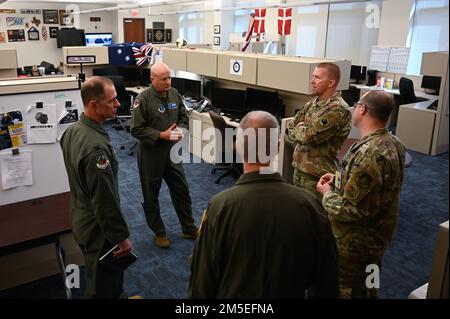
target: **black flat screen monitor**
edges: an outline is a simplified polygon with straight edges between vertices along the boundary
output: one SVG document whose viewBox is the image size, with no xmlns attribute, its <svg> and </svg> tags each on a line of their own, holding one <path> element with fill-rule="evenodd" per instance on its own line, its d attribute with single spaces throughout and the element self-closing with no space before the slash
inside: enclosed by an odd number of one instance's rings
<svg viewBox="0 0 450 319">
<path fill-rule="evenodd" d="M 196 100 L 200 100 L 201 94 L 201 81 L 186 79 L 184 79 L 184 96 L 192 98 Z"/>
<path fill-rule="evenodd" d="M 272 114 L 278 119 L 284 117 L 284 105 L 280 96 L 276 91 L 267 91 L 256 89 L 251 88 L 247 88 L 246 108 L 246 112 L 258 110 L 262 110 Z"/>
<path fill-rule="evenodd" d="M 64 46 L 85 46 L 85 34 L 83 29 L 75 29 L 63 28 L 58 30 L 57 31 L 57 47 L 60 48 Z"/>
<path fill-rule="evenodd" d="M 213 108 L 218 109 L 222 112 L 226 113 L 230 115 L 241 115 L 245 114 L 246 91 L 233 89 L 221 88 L 213 88 L 212 99 L 212 104 Z"/>
<path fill-rule="evenodd" d="M 136 67 L 119 67 L 118 69 L 119 75 L 123 76 L 123 78 L 125 86 L 132 87 L 138 86 L 141 84 L 142 78 L 142 73 L 140 68 Z"/>
<path fill-rule="evenodd" d="M 432 91 L 428 93 L 431 94 L 439 95 L 440 88 L 441 82 L 441 77 L 435 76 L 428 76 L 424 75 L 422 78 L 422 80 L 421 87 L 425 89 L 431 90 Z"/>
<path fill-rule="evenodd" d="M 184 85 L 185 82 L 183 81 L 186 80 L 182 78 L 172 77 L 171 80 L 171 87 L 172 87 L 178 90 L 178 92 L 182 95 L 184 95 L 185 90 Z"/>
<path fill-rule="evenodd" d="M 357 82 L 355 83 L 360 83 L 364 81 L 366 79 L 367 67 L 365 66 L 355 65 L 351 65 L 350 79 L 354 80 Z"/>
<path fill-rule="evenodd" d="M 86 33 L 85 36 L 85 45 L 88 46 L 95 46 L 112 45 L 112 33 Z"/>
</svg>

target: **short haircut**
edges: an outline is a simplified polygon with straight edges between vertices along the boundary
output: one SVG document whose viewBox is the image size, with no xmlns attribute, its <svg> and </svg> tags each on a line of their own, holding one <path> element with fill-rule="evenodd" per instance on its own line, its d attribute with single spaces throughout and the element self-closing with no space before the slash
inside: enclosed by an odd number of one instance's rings
<svg viewBox="0 0 450 319">
<path fill-rule="evenodd" d="M 255 159 L 257 163 L 264 164 L 265 162 L 259 155 L 269 157 L 272 161 L 278 152 L 279 126 L 277 119 L 270 113 L 263 111 L 253 111 L 246 114 L 241 120 L 239 127 L 237 138 L 238 143 L 237 148 L 240 154 L 242 155 L 244 162 L 249 162 L 252 158 L 249 159 L 249 154 L 256 154 Z M 271 150 L 271 143 L 276 142 L 275 154 L 270 154 Z M 265 150 L 260 150 L 266 152 L 263 154 L 259 154 L 258 145 L 265 145 Z M 265 129 L 265 141 L 259 142 L 260 135 Z M 247 135 L 246 132 L 251 134 Z"/>
<path fill-rule="evenodd" d="M 370 116 L 375 119 L 381 123 L 387 123 L 390 115 L 395 106 L 394 100 L 392 96 L 384 91 L 378 90 L 370 91 L 361 98 L 360 102 L 366 105 L 367 111 Z"/>
<path fill-rule="evenodd" d="M 336 64 L 328 62 L 322 62 L 324 63 L 319 63 L 317 66 L 317 68 L 321 68 L 326 69 L 328 74 L 330 78 L 336 81 L 336 86 L 339 84 L 341 76 L 340 68 Z"/>
<path fill-rule="evenodd" d="M 81 87 L 81 95 L 84 107 L 86 107 L 89 103 L 89 101 L 94 100 L 101 99 L 105 97 L 105 87 L 108 85 L 114 85 L 112 80 L 106 77 L 100 76 L 93 76 L 84 82 Z"/>
</svg>

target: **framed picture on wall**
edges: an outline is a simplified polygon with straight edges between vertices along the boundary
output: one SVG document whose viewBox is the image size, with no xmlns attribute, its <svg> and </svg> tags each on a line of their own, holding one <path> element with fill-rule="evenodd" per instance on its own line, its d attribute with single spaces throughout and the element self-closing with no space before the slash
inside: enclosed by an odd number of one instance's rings
<svg viewBox="0 0 450 319">
<path fill-rule="evenodd" d="M 59 19 L 58 10 L 43 10 L 43 23 L 46 24 L 57 24 L 59 23 Z"/>
<path fill-rule="evenodd" d="M 25 34 L 24 29 L 14 29 L 12 30 L 7 30 L 8 37 L 8 41 L 11 42 L 21 42 L 25 41 Z"/>
<path fill-rule="evenodd" d="M 59 24 L 62 26 L 72 26 L 74 22 L 74 18 L 72 14 L 63 10 L 59 10 Z"/>
<path fill-rule="evenodd" d="M 221 26 L 219 25 L 214 25 L 214 34 L 220 34 L 220 32 Z"/>
<path fill-rule="evenodd" d="M 49 27 L 49 30 L 50 38 L 56 38 L 57 36 L 57 31 L 60 29 L 57 27 Z"/>
<path fill-rule="evenodd" d="M 219 46 L 220 44 L 220 37 L 214 37 L 214 45 Z"/>
<path fill-rule="evenodd" d="M 39 40 L 39 32 L 35 27 L 31 27 L 28 31 L 28 40 Z"/>
</svg>

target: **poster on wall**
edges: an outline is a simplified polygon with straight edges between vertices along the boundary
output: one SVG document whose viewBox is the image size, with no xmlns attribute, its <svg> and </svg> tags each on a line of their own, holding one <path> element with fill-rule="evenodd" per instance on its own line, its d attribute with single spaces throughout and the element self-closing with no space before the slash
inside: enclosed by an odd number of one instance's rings
<svg viewBox="0 0 450 319">
<path fill-rule="evenodd" d="M 5 32 L 0 32 L 0 43 L 5 43 L 6 41 L 6 36 Z"/>
<path fill-rule="evenodd" d="M 46 24 L 57 24 L 59 23 L 59 19 L 58 10 L 43 10 L 43 23 Z"/>
<path fill-rule="evenodd" d="M 41 14 L 41 9 L 20 9 L 20 14 Z"/>
<path fill-rule="evenodd" d="M 8 41 L 11 42 L 20 42 L 25 41 L 25 33 L 24 29 L 18 29 L 16 30 L 7 30 L 8 37 Z"/>
<path fill-rule="evenodd" d="M 22 26 L 24 23 L 24 17 L 6 17 L 6 22 L 7 26 Z"/>
</svg>

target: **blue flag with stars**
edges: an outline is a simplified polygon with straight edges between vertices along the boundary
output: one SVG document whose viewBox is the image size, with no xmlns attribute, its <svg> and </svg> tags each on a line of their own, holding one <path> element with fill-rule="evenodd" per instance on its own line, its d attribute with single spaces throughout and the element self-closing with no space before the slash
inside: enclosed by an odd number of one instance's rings
<svg viewBox="0 0 450 319">
<path fill-rule="evenodd" d="M 137 46 L 139 47 L 143 44 L 139 43 L 125 43 L 121 44 L 116 44 L 108 46 L 109 63 L 113 65 L 136 65 L 136 60 L 134 56 L 133 50 L 133 46 Z"/>
</svg>

